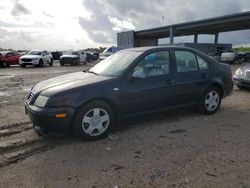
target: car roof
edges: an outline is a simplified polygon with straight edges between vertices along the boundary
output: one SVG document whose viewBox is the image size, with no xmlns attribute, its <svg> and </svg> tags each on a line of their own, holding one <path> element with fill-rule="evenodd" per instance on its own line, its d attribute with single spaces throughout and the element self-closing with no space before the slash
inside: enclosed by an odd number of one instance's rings
<svg viewBox="0 0 250 188">
<path fill-rule="evenodd" d="M 171 46 L 158 46 L 142 47 L 138 47 L 126 49 L 124 50 L 131 51 L 144 52 L 157 49 L 171 49 L 173 48 L 178 49 L 189 50 L 196 51 L 196 50 L 192 48 L 179 46 L 174 46 L 175 45 Z"/>
<path fill-rule="evenodd" d="M 11 51 L 0 51 L 0 54 L 4 55 L 10 52 L 13 52 Z"/>
</svg>

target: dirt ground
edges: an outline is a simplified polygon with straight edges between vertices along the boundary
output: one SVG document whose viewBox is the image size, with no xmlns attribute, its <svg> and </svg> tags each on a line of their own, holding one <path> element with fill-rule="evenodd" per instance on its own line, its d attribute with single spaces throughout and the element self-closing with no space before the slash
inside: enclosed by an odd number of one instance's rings
<svg viewBox="0 0 250 188">
<path fill-rule="evenodd" d="M 192 108 L 178 109 L 125 121 L 124 125 L 104 139 L 93 142 L 87 142 L 68 134 L 55 134 L 44 137 L 38 137 L 32 129 L 32 125 L 24 112 L 24 101 L 31 87 L 39 81 L 56 76 L 89 68 L 91 64 L 79 66 L 61 67 L 56 62 L 54 67 L 32 68 L 33 67 L 23 69 L 18 67 L 0 69 L 0 187 L 89 187 L 93 188 L 152 187 L 219 187 L 246 188 L 250 186 L 250 91 L 234 88 L 233 94 L 223 100 L 220 110 L 215 115 L 207 116 L 197 114 Z M 232 66 L 234 72 L 237 66 Z"/>
</svg>

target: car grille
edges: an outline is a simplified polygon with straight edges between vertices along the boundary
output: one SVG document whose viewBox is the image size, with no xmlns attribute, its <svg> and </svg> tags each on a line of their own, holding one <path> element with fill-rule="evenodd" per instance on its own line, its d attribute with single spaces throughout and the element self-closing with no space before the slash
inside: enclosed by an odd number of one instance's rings
<svg viewBox="0 0 250 188">
<path fill-rule="evenodd" d="M 66 57 L 64 59 L 63 57 L 60 61 L 63 63 L 72 63 L 74 59 L 75 60 L 76 59 Z"/>
<path fill-rule="evenodd" d="M 246 71 L 245 74 L 246 72 L 246 79 L 250 80 L 250 71 Z"/>
<path fill-rule="evenodd" d="M 28 95 L 27 100 L 28 104 L 31 104 L 32 103 L 34 98 L 34 94 L 32 92 Z"/>
<path fill-rule="evenodd" d="M 28 59 L 22 58 L 24 59 L 20 59 L 24 62 L 28 62 L 32 61 L 32 59 Z"/>
</svg>

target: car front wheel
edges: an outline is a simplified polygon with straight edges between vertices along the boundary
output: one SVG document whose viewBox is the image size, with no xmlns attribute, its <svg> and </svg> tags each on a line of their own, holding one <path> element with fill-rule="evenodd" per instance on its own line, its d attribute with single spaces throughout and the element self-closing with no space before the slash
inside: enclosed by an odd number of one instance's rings
<svg viewBox="0 0 250 188">
<path fill-rule="evenodd" d="M 43 66 L 43 60 L 41 59 L 40 58 L 38 66 L 41 67 Z"/>
<path fill-rule="evenodd" d="M 221 103 L 221 99 L 222 97 L 221 93 L 219 89 L 215 87 L 210 87 L 212 88 L 208 88 L 203 94 L 199 103 L 199 109 L 198 109 L 200 113 L 207 114 L 214 114 L 219 108 Z"/>
<path fill-rule="evenodd" d="M 2 67 L 7 68 L 5 67 L 9 67 L 8 63 L 6 62 L 2 62 Z"/>
<path fill-rule="evenodd" d="M 115 120 L 113 112 L 110 106 L 106 103 L 102 101 L 94 101 L 89 103 L 88 103 L 81 108 L 78 112 L 76 117 L 76 121 L 74 125 L 74 131 L 76 135 L 80 136 L 84 139 L 89 140 L 97 140 L 102 138 L 106 136 L 113 126 Z"/>
</svg>

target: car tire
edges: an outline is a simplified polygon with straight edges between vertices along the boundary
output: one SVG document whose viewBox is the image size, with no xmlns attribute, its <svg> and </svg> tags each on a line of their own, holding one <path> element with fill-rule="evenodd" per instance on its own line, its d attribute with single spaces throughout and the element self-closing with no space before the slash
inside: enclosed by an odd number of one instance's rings
<svg viewBox="0 0 250 188">
<path fill-rule="evenodd" d="M 238 89 L 245 89 L 243 86 L 237 85 Z"/>
<path fill-rule="evenodd" d="M 99 101 L 93 101 L 86 104 L 81 107 L 77 113 L 75 121 L 73 128 L 76 135 L 81 137 L 86 140 L 90 140 L 91 141 L 100 139 L 106 136 L 113 126 L 115 121 L 115 117 L 112 109 L 107 103 L 97 100 Z"/>
<path fill-rule="evenodd" d="M 211 87 L 207 89 L 203 92 L 203 93 L 199 102 L 198 107 L 198 111 L 203 114 L 214 114 L 219 108 L 221 103 L 222 95 L 220 90 L 216 87 Z"/>
<path fill-rule="evenodd" d="M 53 66 L 53 59 L 51 57 L 50 61 L 49 66 Z"/>
<path fill-rule="evenodd" d="M 38 66 L 41 67 L 43 66 L 43 60 L 41 59 L 40 58 Z"/>
<path fill-rule="evenodd" d="M 62 62 L 60 62 L 61 67 L 62 66 L 64 66 L 66 65 Z"/>
<path fill-rule="evenodd" d="M 5 68 L 9 67 L 8 63 L 4 61 L 3 63 L 2 61 L 2 67 Z"/>
<path fill-rule="evenodd" d="M 21 67 L 24 68 L 27 66 L 24 64 L 20 64 Z"/>
</svg>

